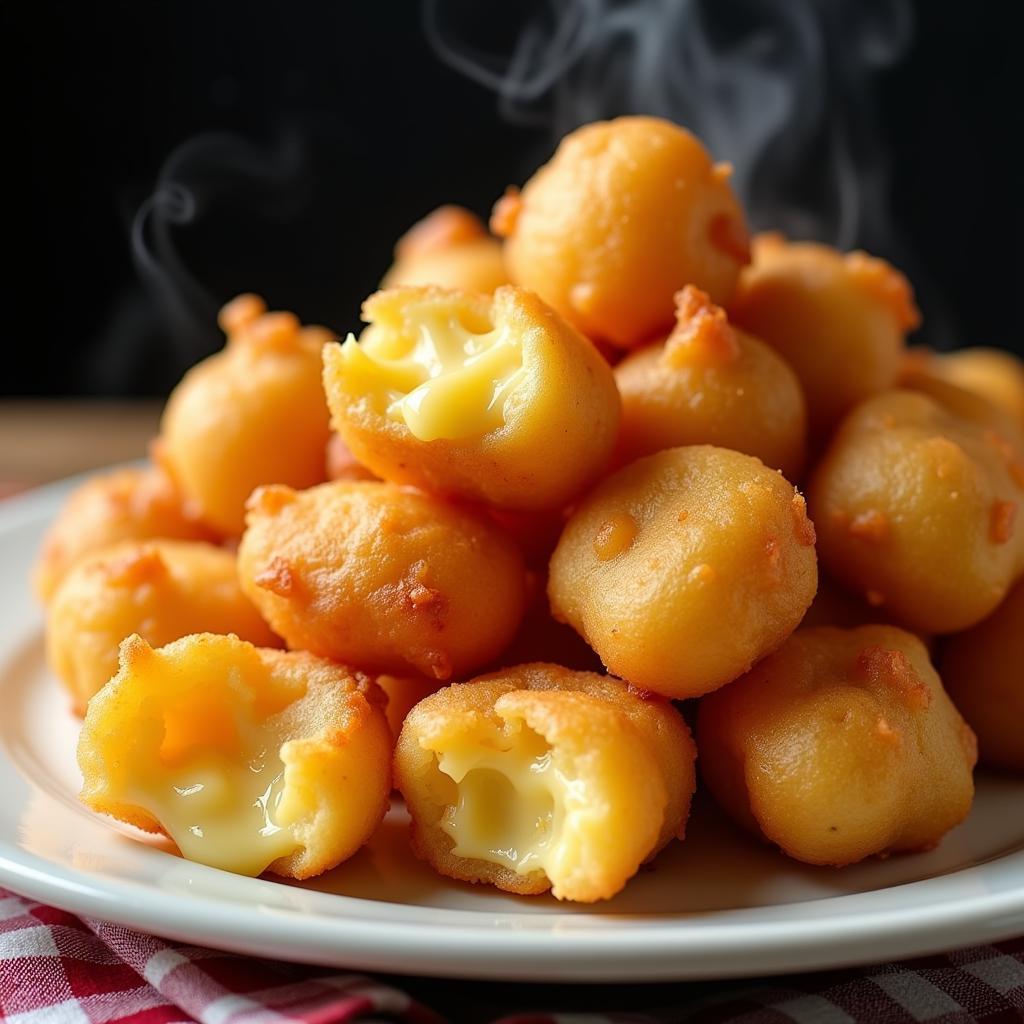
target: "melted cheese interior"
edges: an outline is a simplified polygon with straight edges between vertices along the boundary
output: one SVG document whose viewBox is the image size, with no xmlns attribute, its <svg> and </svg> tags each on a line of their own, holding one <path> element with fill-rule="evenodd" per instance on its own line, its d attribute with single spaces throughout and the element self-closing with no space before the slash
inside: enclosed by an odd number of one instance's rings
<svg viewBox="0 0 1024 1024">
<path fill-rule="evenodd" d="M 524 377 L 521 343 L 506 329 L 494 327 L 472 310 L 452 304 L 425 303 L 409 313 L 402 325 L 371 324 L 358 341 L 350 334 L 342 348 L 348 392 L 372 397 L 377 407 L 394 421 L 404 422 L 412 434 L 421 441 L 468 438 L 485 434 L 504 425 L 506 399 Z"/>
<path fill-rule="evenodd" d="M 549 868 L 560 859 L 566 806 L 572 799 L 573 784 L 558 768 L 548 743 L 526 726 L 508 736 L 508 745 L 500 748 L 467 741 L 437 754 L 438 768 L 456 784 L 457 800 L 446 808 L 439 827 L 454 841 L 453 854 L 497 864 L 523 874 L 543 869 L 550 876 Z"/>
<path fill-rule="evenodd" d="M 271 740 L 263 734 L 245 737 L 245 749 L 259 752 L 251 758 L 230 751 L 196 750 L 169 764 L 159 757 L 134 772 L 129 799 L 152 814 L 174 841 L 187 859 L 244 875 L 255 876 L 264 871 L 274 860 L 293 853 L 299 845 L 293 834 L 276 816 L 284 788 L 284 767 Z"/>
</svg>

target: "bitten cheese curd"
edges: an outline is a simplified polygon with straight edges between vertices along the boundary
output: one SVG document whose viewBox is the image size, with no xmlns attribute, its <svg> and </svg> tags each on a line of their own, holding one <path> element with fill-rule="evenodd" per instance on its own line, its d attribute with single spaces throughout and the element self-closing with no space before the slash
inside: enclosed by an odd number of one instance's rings
<svg viewBox="0 0 1024 1024">
<path fill-rule="evenodd" d="M 438 208 L 411 228 L 399 241 L 395 249 L 395 260 L 382 281 L 381 288 L 435 285 L 441 287 L 489 294 L 508 282 L 500 241 L 487 233 L 486 227 L 476 215 L 461 207 L 448 205 Z"/>
<path fill-rule="evenodd" d="M 968 628 L 992 612 L 1024 569 L 1024 529 L 1017 514 L 1024 497 L 1024 449 L 999 431 L 960 414 L 975 405 L 952 404 L 922 393 L 896 390 L 862 403 L 844 422 L 809 483 L 808 497 L 819 538 L 818 549 L 823 565 L 837 579 L 910 628 L 928 633 L 946 633 Z"/>
<path fill-rule="evenodd" d="M 669 449 L 636 461 L 603 481 L 579 505 L 568 522 L 551 561 L 548 591 L 553 616 L 573 626 L 592 646 L 610 672 L 639 687 L 675 698 L 695 697 L 727 684 L 780 644 L 797 627 L 818 588 L 813 526 L 806 516 L 804 500 L 782 476 L 751 456 L 707 445 Z"/>
<path fill-rule="evenodd" d="M 817 243 L 787 241 L 775 232 L 755 237 L 752 264 L 742 272 L 735 295 L 727 306 L 731 321 L 774 347 L 799 376 L 807 402 L 812 436 L 824 440 L 842 416 L 860 401 L 894 386 L 899 371 L 906 333 L 918 327 L 920 318 L 908 279 L 886 262 L 862 252 L 845 253 Z"/>
<path fill-rule="evenodd" d="M 157 466 L 123 468 L 91 477 L 71 493 L 47 531 L 34 569 L 33 582 L 37 594 L 43 602 L 50 601 L 63 577 L 82 558 L 120 541 L 165 538 L 188 540 L 213 540 L 213 532 L 199 520 L 197 511 L 174 486 L 168 476 Z"/>
<path fill-rule="evenodd" d="M 526 577 L 521 553 L 513 541 L 488 516 L 417 491 L 381 482 L 336 481 L 301 492 L 278 486 L 257 489 L 250 501 L 248 525 L 238 551 L 241 587 L 288 645 L 380 673 L 427 676 L 441 682 L 489 663 L 508 643 L 519 625 L 526 602 Z"/>
<path fill-rule="evenodd" d="M 874 625 L 848 630 L 825 627 L 798 630 L 783 646 L 734 683 L 701 700 L 697 733 L 702 775 L 717 800 L 740 824 L 759 832 L 793 858 L 812 864 L 843 866 L 873 855 L 930 849 L 967 816 L 972 803 L 976 739 L 947 696 L 920 640 L 895 627 Z"/>
<path fill-rule="evenodd" d="M 274 647 L 282 645 L 239 586 L 234 553 L 201 541 L 124 541 L 82 560 L 63 580 L 48 609 L 46 639 L 48 664 L 70 692 L 75 711 L 83 715 L 88 701 L 117 671 L 119 643 L 128 635 L 137 634 L 156 647 L 196 632 L 234 633 L 256 645 Z"/>
<path fill-rule="evenodd" d="M 939 666 L 944 684 L 955 704 L 977 735 L 982 763 L 1005 770 L 1024 774 L 1024 580 L 1021 580 L 991 615 L 973 628 L 945 639 L 940 649 Z"/>
<path fill-rule="evenodd" d="M 167 833 L 187 859 L 247 876 L 267 871 L 290 878 L 308 878 L 343 862 L 365 843 L 384 816 L 390 787 L 390 732 L 382 709 L 383 697 L 372 682 L 339 665 L 308 654 L 261 649 L 232 636 L 199 633 L 155 650 L 137 635 L 122 642 L 119 673 L 90 702 L 79 741 L 78 758 L 83 777 L 82 801 L 91 808 L 147 831 Z"/>
<path fill-rule="evenodd" d="M 668 121 L 650 117 L 624 117 L 583 126 L 563 138 L 553 158 L 528 181 L 520 194 L 512 190 L 495 206 L 491 228 L 505 239 L 505 262 L 513 282 L 534 291 L 588 337 L 628 349 L 651 340 L 672 327 L 674 294 L 688 283 L 697 286 L 719 304 L 730 300 L 740 267 L 749 261 L 748 236 L 743 214 L 729 183 L 731 167 L 713 163 L 702 143 L 688 131 Z"/>
<path fill-rule="evenodd" d="M 674 837 L 682 837 L 694 788 L 694 746 L 684 721 L 666 700 L 639 694 L 617 679 L 541 663 L 513 667 L 444 689 L 419 703 L 409 714 L 395 750 L 395 779 L 411 813 L 413 849 L 443 875 L 524 894 L 552 891 L 556 898 L 588 902 L 613 896 L 645 862 Z"/>
<path fill-rule="evenodd" d="M 617 457 L 623 463 L 660 450 L 691 444 L 713 444 L 753 455 L 791 479 L 797 479 L 802 471 L 806 444 L 806 407 L 798 378 L 777 353 L 757 339 L 730 326 L 724 311 L 699 290 L 689 285 L 676 295 L 676 326 L 664 344 L 646 347 L 630 354 L 613 369 L 622 401 L 622 421 Z"/>
<path fill-rule="evenodd" d="M 245 501 L 256 485 L 277 483 L 305 488 L 325 480 L 324 452 L 329 438 L 329 415 L 321 386 L 320 349 L 333 335 L 322 327 L 302 327 L 291 312 L 268 313 L 261 298 L 244 294 L 223 308 L 219 323 L 229 338 L 225 349 L 192 367 L 172 392 L 162 418 L 158 456 L 183 492 L 196 505 L 202 518 L 224 534 L 235 538 L 243 531 Z"/>
<path fill-rule="evenodd" d="M 335 427 L 357 460 L 384 479 L 510 508 L 558 508 L 566 503 L 599 474 L 611 454 L 619 423 L 619 399 L 610 368 L 589 342 L 528 291 L 503 286 L 493 298 L 433 288 L 403 288 L 378 293 L 367 300 L 362 311 L 369 324 L 357 341 L 351 334 L 344 344 L 324 346 L 324 384 Z"/>
</svg>

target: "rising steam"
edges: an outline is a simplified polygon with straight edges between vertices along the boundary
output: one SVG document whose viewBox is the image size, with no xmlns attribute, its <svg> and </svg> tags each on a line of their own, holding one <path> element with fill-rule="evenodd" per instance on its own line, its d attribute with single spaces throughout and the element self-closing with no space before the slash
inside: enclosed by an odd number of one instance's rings
<svg viewBox="0 0 1024 1024">
<path fill-rule="evenodd" d="M 442 60 L 498 93 L 501 112 L 513 122 L 548 123 L 556 138 L 586 122 L 631 113 L 663 116 L 689 127 L 704 140 L 716 158 L 734 163 L 734 183 L 755 228 L 776 227 L 797 238 L 816 238 L 847 249 L 858 244 L 882 252 L 895 250 L 887 215 L 888 184 L 884 149 L 875 126 L 871 90 L 876 73 L 895 63 L 906 52 L 913 31 L 908 0 L 552 0 L 523 28 L 510 56 L 502 60 L 475 51 L 461 39 L 442 0 L 425 0 L 424 17 L 428 37 Z"/>
<path fill-rule="evenodd" d="M 307 162 L 300 134 L 291 130 L 282 134 L 274 146 L 264 149 L 241 137 L 227 134 L 205 134 L 189 140 L 174 150 L 161 169 L 156 186 L 135 214 L 131 236 L 133 261 L 184 366 L 217 347 L 216 312 L 224 296 L 215 298 L 192 272 L 178 250 L 178 232 L 185 227 L 198 224 L 209 211 L 235 207 L 258 219 L 287 220 L 304 198 L 303 181 L 307 174 Z"/>
</svg>

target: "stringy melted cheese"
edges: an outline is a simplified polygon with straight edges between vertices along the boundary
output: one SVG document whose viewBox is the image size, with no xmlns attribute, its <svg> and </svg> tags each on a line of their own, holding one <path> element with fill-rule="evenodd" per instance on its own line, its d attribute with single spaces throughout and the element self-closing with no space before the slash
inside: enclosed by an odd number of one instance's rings
<svg viewBox="0 0 1024 1024">
<path fill-rule="evenodd" d="M 220 751 L 196 751 L 171 767 L 159 760 L 135 773 L 129 798 L 156 818 L 187 859 L 251 877 L 261 873 L 276 859 L 292 854 L 299 845 L 291 830 L 277 819 L 277 813 L 284 787 L 284 767 L 276 751 L 256 745 L 249 747 L 260 752 L 249 760 Z"/>
<path fill-rule="evenodd" d="M 417 439 L 424 441 L 439 439 L 453 440 L 481 436 L 505 424 L 505 401 L 524 376 L 521 345 L 507 329 L 496 328 L 467 308 L 438 304 L 425 304 L 412 310 L 401 327 L 373 323 L 357 341 L 351 334 L 342 346 L 346 386 L 350 393 L 366 395 L 392 420 L 403 422 Z"/>
<path fill-rule="evenodd" d="M 548 744 L 537 734 L 525 727 L 510 737 L 510 746 L 502 749 L 470 743 L 437 753 L 438 768 L 456 784 L 457 801 L 446 808 L 439 827 L 454 841 L 453 854 L 497 864 L 523 874 L 539 870 L 551 875 L 550 868 L 566 856 L 563 824 L 574 799 L 574 784 L 557 767 Z"/>
</svg>

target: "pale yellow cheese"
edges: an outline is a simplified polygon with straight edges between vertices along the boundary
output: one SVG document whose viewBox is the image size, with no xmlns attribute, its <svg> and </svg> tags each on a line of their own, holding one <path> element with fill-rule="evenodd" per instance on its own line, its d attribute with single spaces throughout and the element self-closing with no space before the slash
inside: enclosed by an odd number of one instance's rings
<svg viewBox="0 0 1024 1024">
<path fill-rule="evenodd" d="M 222 751 L 193 752 L 171 766 L 160 759 L 137 767 L 124 798 L 148 811 L 159 822 L 187 859 L 244 875 L 257 876 L 275 860 L 293 853 L 299 845 L 291 829 L 282 823 L 277 812 L 284 789 L 284 767 L 276 750 L 252 747 L 260 753 L 247 761 Z"/>
<path fill-rule="evenodd" d="M 366 329 L 359 340 L 350 334 L 342 347 L 344 370 L 343 386 L 352 394 L 368 395 L 390 419 L 404 423 L 418 440 L 459 439 L 483 435 L 504 425 L 506 400 L 525 375 L 521 344 L 509 329 L 495 328 L 468 309 L 451 304 L 425 304 L 416 310 L 416 323 L 376 323 Z"/>
<path fill-rule="evenodd" d="M 560 769 L 548 744 L 537 734 L 525 726 L 507 736 L 508 742 L 499 748 L 465 740 L 437 754 L 439 769 L 456 783 L 457 800 L 447 807 L 439 827 L 454 841 L 454 855 L 498 864 L 522 874 L 540 870 L 550 875 L 549 869 L 565 858 L 571 830 L 564 828 L 566 820 L 581 799 L 577 785 Z"/>
</svg>

